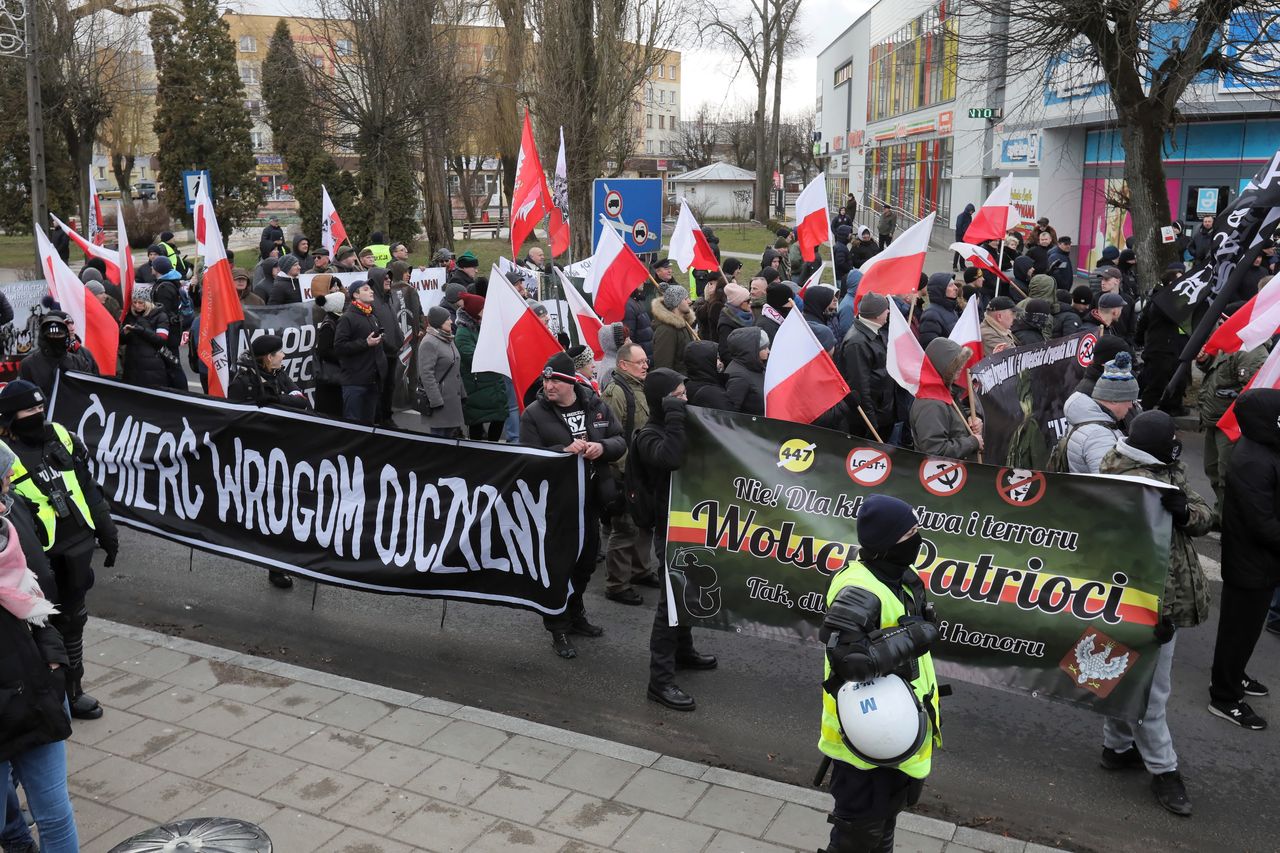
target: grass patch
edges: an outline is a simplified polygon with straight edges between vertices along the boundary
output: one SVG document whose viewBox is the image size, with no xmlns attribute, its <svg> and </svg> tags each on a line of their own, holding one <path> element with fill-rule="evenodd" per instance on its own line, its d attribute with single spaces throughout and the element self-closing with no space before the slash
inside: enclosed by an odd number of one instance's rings
<svg viewBox="0 0 1280 853">
<path fill-rule="evenodd" d="M 0 235 L 0 268 L 25 270 L 33 274 L 37 266 L 36 262 L 33 238 L 29 235 Z"/>
</svg>

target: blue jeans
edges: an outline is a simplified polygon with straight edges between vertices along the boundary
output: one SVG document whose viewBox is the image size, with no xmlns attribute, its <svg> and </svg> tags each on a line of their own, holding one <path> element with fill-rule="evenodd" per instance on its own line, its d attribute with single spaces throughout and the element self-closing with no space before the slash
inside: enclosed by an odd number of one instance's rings
<svg viewBox="0 0 1280 853">
<path fill-rule="evenodd" d="M 28 805 L 39 829 L 42 853 L 79 853 L 78 835 L 68 791 L 65 742 L 60 741 L 30 749 L 0 764 L 0 780 L 10 781 L 11 765 L 26 793 Z M 7 831 L 10 817 L 8 810 L 16 805 L 16 794 L 6 798 L 4 820 Z M 9 783 L 10 793 L 14 791 Z"/>
<path fill-rule="evenodd" d="M 517 404 L 515 389 L 511 380 L 505 378 L 508 402 L 508 415 L 504 427 L 506 442 L 510 444 L 516 444 L 519 440 L 519 427 L 520 411 Z"/>
<path fill-rule="evenodd" d="M 1277 587 L 1273 595 L 1266 623 L 1270 626 L 1280 625 L 1280 587 Z"/>
<path fill-rule="evenodd" d="M 375 422 L 380 395 L 380 388 L 375 384 L 367 385 L 342 385 L 343 417 L 349 420 L 371 424 Z"/>
<path fill-rule="evenodd" d="M 0 833 L 0 844 L 6 849 L 28 847 L 35 843 L 22 813 L 14 781 L 11 772 L 4 782 L 7 787 L 5 811 L 7 818 Z"/>
</svg>

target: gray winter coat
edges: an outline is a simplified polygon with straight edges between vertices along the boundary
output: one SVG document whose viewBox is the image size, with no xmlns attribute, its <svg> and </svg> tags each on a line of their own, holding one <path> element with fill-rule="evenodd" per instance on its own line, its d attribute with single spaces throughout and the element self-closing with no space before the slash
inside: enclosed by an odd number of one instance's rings
<svg viewBox="0 0 1280 853">
<path fill-rule="evenodd" d="M 1102 460 L 1124 434 L 1112 414 L 1091 397 L 1077 391 L 1068 398 L 1064 406 L 1064 415 L 1067 420 L 1069 429 L 1075 428 L 1067 442 L 1067 459 L 1071 473 L 1099 473 Z"/>
<path fill-rule="evenodd" d="M 465 423 L 463 404 L 466 394 L 463 385 L 459 353 L 451 335 L 445 335 L 433 327 L 426 332 L 418 350 L 419 376 L 422 395 L 431 408 L 430 413 L 423 415 L 424 425 L 432 429 L 462 428 Z"/>
<path fill-rule="evenodd" d="M 970 430 L 965 420 L 951 402 L 918 397 L 912 402 L 909 418 L 915 450 L 934 456 L 965 460 L 977 461 L 979 442 Z M 930 349 L 927 356 L 940 376 L 948 376 L 947 365 L 953 363 L 961 352 L 961 346 L 945 338 L 939 338 Z"/>
</svg>

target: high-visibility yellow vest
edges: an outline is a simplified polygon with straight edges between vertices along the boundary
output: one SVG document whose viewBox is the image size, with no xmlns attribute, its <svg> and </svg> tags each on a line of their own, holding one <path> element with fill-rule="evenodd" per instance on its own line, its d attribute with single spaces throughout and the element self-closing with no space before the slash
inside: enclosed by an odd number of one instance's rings
<svg viewBox="0 0 1280 853">
<path fill-rule="evenodd" d="M 386 269 L 391 261 L 391 248 L 389 244 L 374 244 L 365 247 L 360 253 L 372 252 L 374 259 L 376 265 Z"/>
<path fill-rule="evenodd" d="M 910 683 L 934 725 L 932 737 L 926 738 L 916 753 L 896 768 L 916 779 L 924 779 L 930 773 L 932 752 L 935 742 L 941 744 L 938 722 L 938 702 L 936 678 L 931 654 L 926 653 L 919 658 L 919 676 Z M 859 562 L 853 561 L 832 579 L 826 598 L 828 607 L 841 590 L 848 586 L 858 586 L 874 593 L 880 601 L 881 629 L 897 627 L 899 621 L 906 613 L 904 602 Z M 834 696 L 824 690 L 819 748 L 825 755 L 864 770 L 874 769 L 876 765 L 869 764 L 856 757 L 846 746 L 841 736 Z M 824 680 L 831 677 L 830 663 L 824 657 Z"/>
<path fill-rule="evenodd" d="M 53 544 L 58 516 L 50 499 L 39 487 L 19 456 L 15 459 L 12 470 L 11 488 L 35 507 L 44 550 L 49 550 Z M 61 471 L 60 475 L 69 495 L 71 503 L 87 527 L 93 530 L 94 524 L 84 493 L 74 468 Z M 57 437 L 69 454 L 74 454 L 74 443 L 70 433 L 59 423 L 51 423 Z"/>
</svg>

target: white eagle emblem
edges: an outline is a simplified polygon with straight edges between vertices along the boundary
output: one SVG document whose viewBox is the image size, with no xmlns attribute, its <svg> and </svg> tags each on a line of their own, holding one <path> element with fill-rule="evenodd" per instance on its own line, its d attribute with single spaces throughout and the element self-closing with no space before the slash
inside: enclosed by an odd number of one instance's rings
<svg viewBox="0 0 1280 853">
<path fill-rule="evenodd" d="M 1082 685 L 1091 680 L 1110 680 L 1120 677 L 1128 667 L 1129 653 L 1108 659 L 1114 647 L 1113 643 L 1105 643 L 1099 651 L 1095 651 L 1096 634 L 1090 633 L 1080 639 L 1075 648 L 1075 657 L 1078 667 L 1076 678 L 1077 683 Z"/>
<path fill-rule="evenodd" d="M 517 209 L 515 218 L 518 220 L 522 220 L 528 217 L 538 201 L 538 197 L 534 196 L 529 199 Z"/>
</svg>

